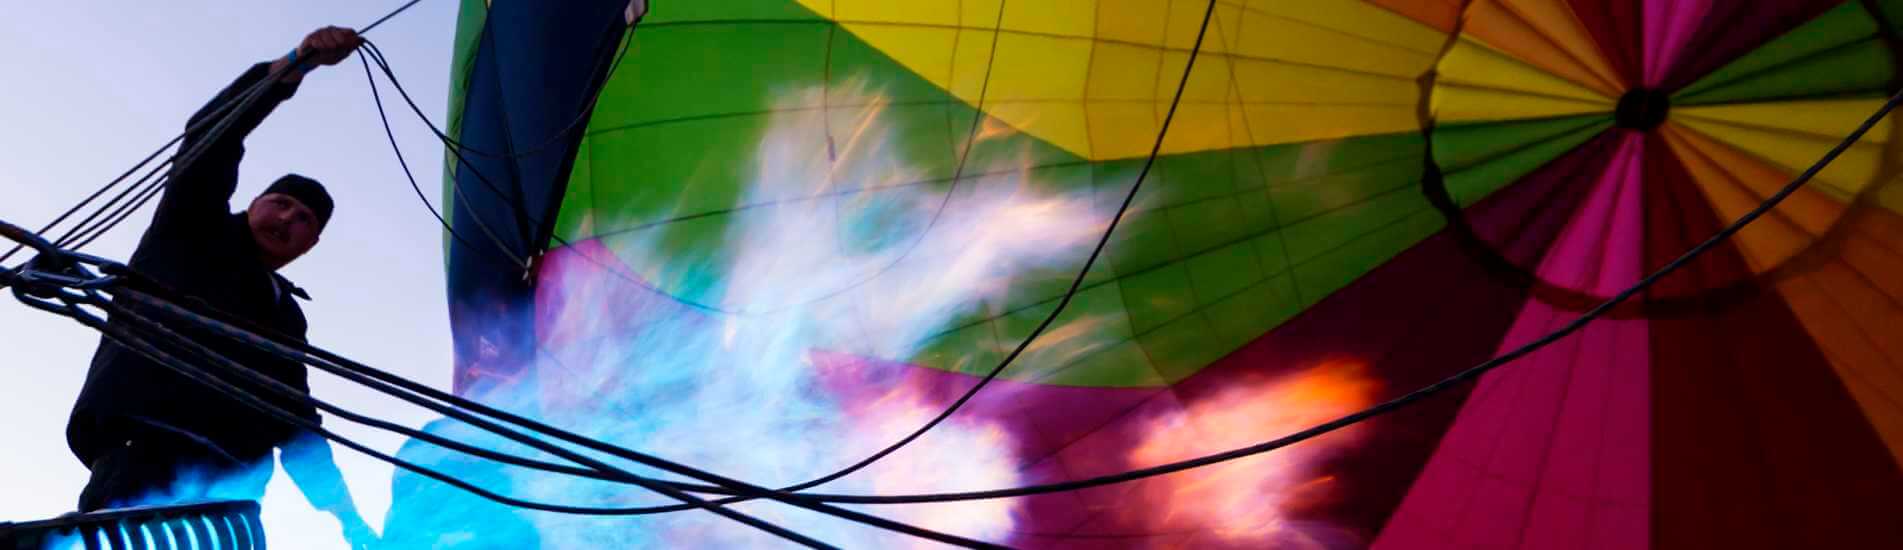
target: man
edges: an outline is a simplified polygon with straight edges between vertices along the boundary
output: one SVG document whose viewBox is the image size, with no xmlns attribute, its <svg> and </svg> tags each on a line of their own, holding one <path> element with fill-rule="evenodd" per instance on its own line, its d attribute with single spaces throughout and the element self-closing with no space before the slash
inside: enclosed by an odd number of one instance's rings
<svg viewBox="0 0 1903 550">
<path fill-rule="evenodd" d="M 376 537 L 354 506 L 326 441 L 195 382 L 128 349 L 102 339 L 69 420 L 67 438 L 72 451 L 93 473 L 78 502 L 82 513 L 112 507 L 230 498 L 259 499 L 272 472 L 272 450 L 282 448 L 281 463 L 313 506 L 336 516 L 352 544 L 363 546 Z M 279 334 L 303 340 L 307 326 L 297 301 L 310 296 L 275 272 L 312 249 L 333 211 L 332 200 L 319 182 L 297 175 L 282 176 L 240 213 L 229 212 L 245 138 L 280 103 L 293 95 L 308 69 L 342 62 L 363 42 L 353 30 L 329 27 L 312 32 L 286 57 L 253 66 L 192 117 L 192 125 L 211 117 L 222 104 L 239 102 L 241 93 L 274 74 L 283 74 L 215 140 L 208 135 L 213 122 L 187 135 L 181 151 L 208 144 L 204 154 L 188 166 L 176 166 L 152 221 L 128 265 L 165 286 Z M 308 393 L 306 367 L 202 331 L 176 327 L 182 333 L 249 368 Z M 235 375 L 217 376 L 311 421 L 319 420 L 313 406 L 278 396 Z"/>
</svg>

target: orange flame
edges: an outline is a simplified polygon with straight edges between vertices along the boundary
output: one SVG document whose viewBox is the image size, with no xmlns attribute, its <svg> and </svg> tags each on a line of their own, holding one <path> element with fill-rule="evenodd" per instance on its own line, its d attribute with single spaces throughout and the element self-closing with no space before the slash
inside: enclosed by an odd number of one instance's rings
<svg viewBox="0 0 1903 550">
<path fill-rule="evenodd" d="M 1201 468 L 1156 479 L 1143 486 L 1145 500 L 1162 506 L 1133 512 L 1127 519 L 1159 530 L 1206 529 L 1233 543 L 1265 543 L 1273 537 L 1282 542 L 1306 538 L 1290 531 L 1289 512 L 1327 497 L 1334 477 L 1315 473 L 1319 461 L 1357 439 L 1359 434 L 1351 428 L 1278 451 Z M 1196 400 L 1179 413 L 1153 420 L 1143 441 L 1129 456 L 1136 465 L 1145 466 L 1181 460 L 1241 447 L 1285 435 L 1363 408 L 1372 402 L 1378 384 L 1365 376 L 1362 364 L 1336 360 L 1280 379 L 1253 379 L 1213 397 Z"/>
</svg>

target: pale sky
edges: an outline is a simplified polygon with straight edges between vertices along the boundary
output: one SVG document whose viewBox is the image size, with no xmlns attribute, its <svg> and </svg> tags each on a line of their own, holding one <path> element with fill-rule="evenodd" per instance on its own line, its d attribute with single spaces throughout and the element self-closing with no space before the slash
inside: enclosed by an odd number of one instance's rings
<svg viewBox="0 0 1903 550">
<path fill-rule="evenodd" d="M 41 225 L 181 131 L 188 116 L 251 63 L 282 55 L 309 31 L 325 25 L 362 27 L 401 2 L 248 2 L 176 0 L 165 2 L 40 2 L 19 6 L 0 19 L 0 72 L 6 82 L 0 106 L 0 218 L 29 228 Z M 277 176 L 293 170 L 324 182 L 339 203 L 318 247 L 284 271 L 316 298 L 304 305 L 313 343 L 439 388 L 450 384 L 450 352 L 439 228 L 407 185 L 380 127 L 357 59 L 313 73 L 299 91 L 250 137 L 234 205 L 240 207 Z M 87 473 L 64 445 L 63 427 L 98 337 L 89 328 L 19 305 L 9 293 L 0 297 L 0 461 L 0 521 L 38 520 L 72 510 Z M 442 121 L 457 1 L 427 0 L 367 35 L 380 45 L 404 83 L 431 117 Z M 342 548 L 335 522 L 310 507 L 280 471 L 265 496 L 265 520 L 272 548 Z M 372 525 L 379 528 L 389 501 L 390 466 L 338 446 L 336 453 L 357 502 Z M 311 384 L 316 395 L 364 413 L 419 427 L 431 415 L 314 371 Z M 390 105 L 400 144 L 432 200 L 441 184 L 442 147 L 403 106 Z M 151 213 L 148 208 L 86 251 L 121 260 L 129 255 Z M 331 419 L 330 426 L 392 454 L 402 438 Z"/>
</svg>

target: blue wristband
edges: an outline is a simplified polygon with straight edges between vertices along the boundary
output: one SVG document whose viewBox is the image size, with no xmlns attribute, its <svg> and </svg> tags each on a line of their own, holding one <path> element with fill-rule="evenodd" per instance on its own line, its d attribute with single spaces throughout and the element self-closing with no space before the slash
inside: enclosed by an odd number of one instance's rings
<svg viewBox="0 0 1903 550">
<path fill-rule="evenodd" d="M 298 54 L 297 56 L 298 48 L 294 47 L 287 56 L 287 61 L 291 67 L 297 70 L 302 74 L 307 74 L 316 68 L 314 66 L 308 67 L 298 67 Z"/>
</svg>

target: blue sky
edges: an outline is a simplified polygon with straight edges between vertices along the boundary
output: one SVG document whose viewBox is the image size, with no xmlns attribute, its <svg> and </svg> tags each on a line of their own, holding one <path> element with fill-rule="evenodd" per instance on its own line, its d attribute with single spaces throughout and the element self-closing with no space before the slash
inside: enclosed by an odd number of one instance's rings
<svg viewBox="0 0 1903 550">
<path fill-rule="evenodd" d="M 0 71 L 7 81 L 0 105 L 0 219 L 37 228 L 179 132 L 189 114 L 251 63 L 280 56 L 311 30 L 324 25 L 362 26 L 400 2 L 223 2 L 179 0 L 167 2 L 47 2 L 0 17 Z M 293 170 L 325 182 L 339 203 L 337 212 L 317 248 L 284 271 L 317 298 L 305 306 L 314 343 L 437 387 L 449 386 L 450 358 L 439 227 L 411 192 L 385 140 L 358 61 L 320 70 L 250 138 L 234 205 L 241 206 L 277 176 Z M 20 306 L 8 296 L 0 304 L 0 436 L 0 521 L 39 519 L 71 510 L 88 473 L 69 453 L 63 439 L 64 422 L 98 337 L 77 324 Z M 367 35 L 379 44 L 427 114 L 442 120 L 456 1 L 427 0 Z M 310 508 L 280 471 L 267 493 L 265 519 L 273 548 L 337 548 L 343 545 L 330 518 Z M 389 500 L 389 466 L 339 447 L 338 458 L 365 517 L 378 528 Z M 418 427 L 430 415 L 321 374 L 312 375 L 316 395 L 364 412 Z M 392 111 L 400 143 L 432 199 L 440 185 L 441 146 L 407 111 Z M 147 209 L 87 250 L 112 258 L 127 258 L 151 213 Z M 401 438 L 331 420 L 330 426 L 393 453 Z"/>
</svg>

